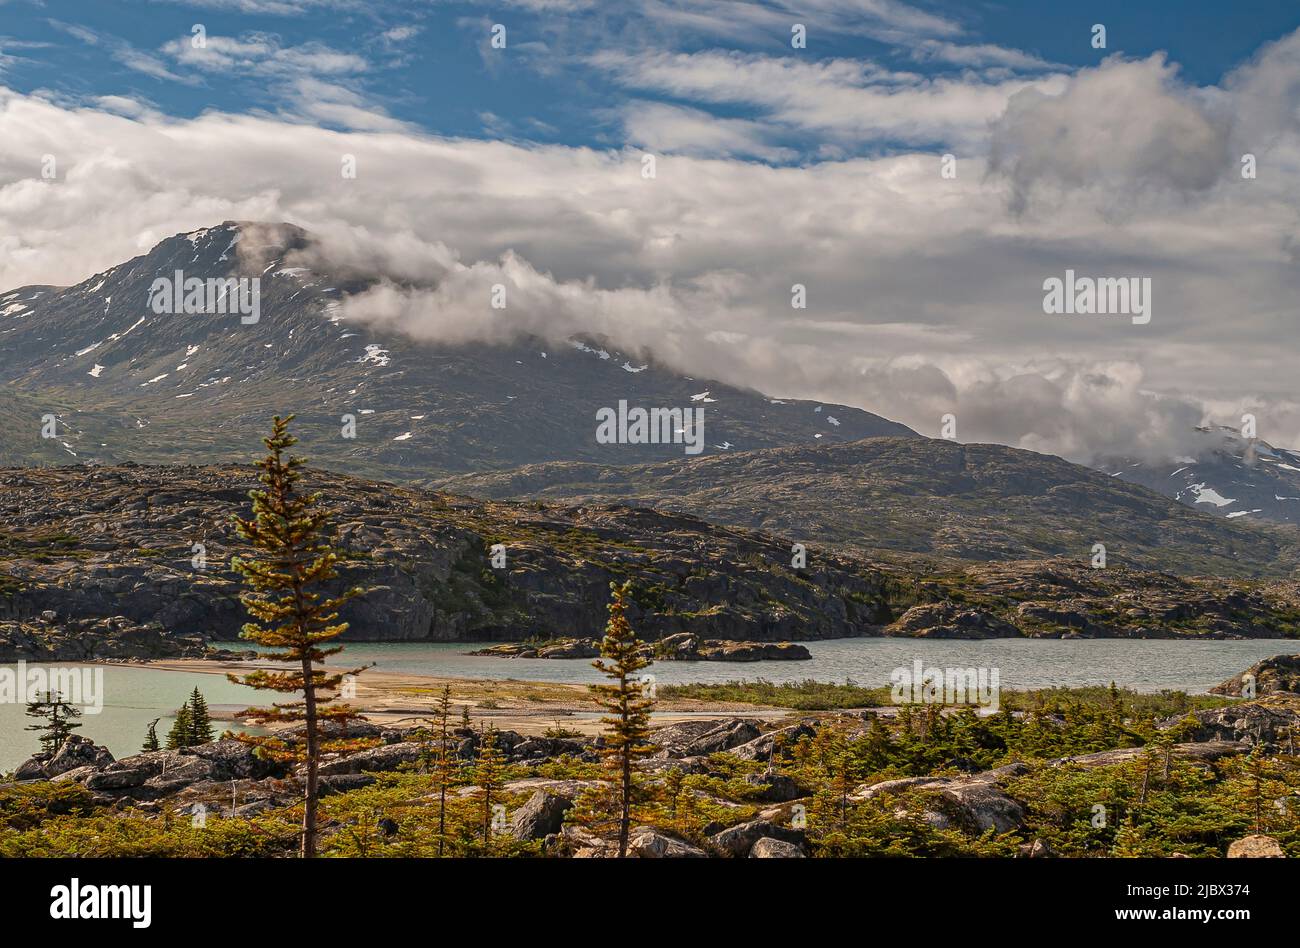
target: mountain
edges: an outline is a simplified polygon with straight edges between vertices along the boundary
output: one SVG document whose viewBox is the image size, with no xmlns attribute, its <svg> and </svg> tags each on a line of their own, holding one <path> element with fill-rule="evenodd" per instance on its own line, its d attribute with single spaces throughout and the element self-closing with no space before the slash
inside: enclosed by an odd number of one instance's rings
<svg viewBox="0 0 1300 948">
<path fill-rule="evenodd" d="M 702 456 L 749 448 L 846 441 L 881 435 L 916 437 L 909 428 L 854 408 L 773 398 L 708 379 L 692 378 L 597 339 L 572 339 L 559 344 L 526 337 L 509 344 L 452 346 L 423 343 L 340 319 L 339 299 L 366 284 L 292 265 L 312 237 L 293 226 L 227 222 L 218 226 L 166 239 L 147 253 L 68 288 L 26 286 L 0 295 L 0 416 L 11 435 L 0 442 L 0 464 L 224 462 L 248 455 L 276 412 L 297 412 L 297 431 L 315 460 L 336 470 L 400 480 L 433 474 L 499 469 L 546 460 L 649 461 L 685 456 L 683 444 L 597 444 L 596 412 L 618 406 L 704 409 Z M 158 315 L 149 305 L 154 280 L 179 272 L 203 280 L 242 276 L 260 279 L 260 319 L 245 323 L 239 315 Z M 57 438 L 38 438 L 45 414 L 57 415 Z M 344 415 L 356 418 L 356 438 L 342 437 Z"/>
<path fill-rule="evenodd" d="M 0 295 L 0 465 L 214 464 L 253 458 L 272 414 L 295 412 L 303 450 L 319 467 L 373 479 L 433 485 L 485 496 L 647 504 L 812 543 L 837 543 L 851 549 L 983 561 L 1059 556 L 1087 562 L 1094 542 L 1106 544 L 1112 562 L 1194 575 L 1289 575 L 1297 564 L 1297 533 L 1216 519 L 1127 481 L 1144 475 L 1130 465 L 1116 478 L 1030 451 L 927 440 L 903 425 L 848 406 L 784 399 L 684 374 L 591 336 L 550 343 L 530 336 L 499 344 L 449 345 L 423 342 L 343 318 L 341 299 L 370 285 L 371 276 L 311 271 L 313 237 L 294 225 L 228 222 L 164 240 L 148 252 L 71 287 L 31 286 Z M 677 444 L 608 444 L 597 442 L 597 415 L 621 405 L 704 411 L 704 434 L 697 457 Z M 154 284 L 179 273 L 189 280 L 258 279 L 257 314 L 167 312 Z M 1290 476 L 1288 454 L 1260 452 L 1252 474 L 1230 457 L 1215 462 L 1243 482 L 1266 471 Z M 1243 492 L 1224 495 L 1252 509 L 1264 503 Z M 1227 490 L 1208 466 L 1204 484 Z M 1169 478 L 1151 477 L 1151 487 L 1167 492 Z"/>
<path fill-rule="evenodd" d="M 1060 556 L 1087 563 L 1095 543 L 1105 544 L 1109 562 L 1180 573 L 1224 576 L 1291 575 L 1300 565 L 1300 533 L 1286 527 L 1249 526 L 1203 514 L 1145 488 L 1051 456 L 998 445 L 960 444 L 943 440 L 878 438 L 845 444 L 778 448 L 647 465 L 612 466 L 570 462 L 527 465 L 517 470 L 435 479 L 438 488 L 489 498 L 533 497 L 572 503 L 639 503 L 665 510 L 689 512 L 722 523 L 780 533 L 798 541 L 981 561 Z"/>
<path fill-rule="evenodd" d="M 1102 570 L 1067 560 L 946 565 L 881 562 L 825 539 L 810 540 L 805 566 L 793 569 L 788 538 L 708 523 L 691 515 L 612 505 L 483 501 L 308 469 L 303 488 L 318 493 L 329 510 L 341 557 L 339 585 L 360 585 L 369 591 L 343 608 L 350 640 L 507 641 L 598 635 L 605 624 L 610 581 L 633 581 L 633 624 L 648 641 L 687 631 L 703 639 L 764 642 L 872 635 L 931 637 L 1275 637 L 1300 635 L 1300 583 L 1188 579 L 1115 565 Z M 0 658 L 73 660 L 119 645 L 135 657 L 166 642 L 233 641 L 245 617 L 230 559 L 246 551 L 231 522 L 236 513 L 247 514 L 257 472 L 253 465 L 69 467 L 0 469 Z M 491 546 L 505 545 L 505 567 L 493 567 Z"/>
<path fill-rule="evenodd" d="M 1197 429 L 1203 442 L 1197 456 L 1179 458 L 1161 465 L 1129 459 L 1108 461 L 1098 467 L 1121 479 L 1146 486 L 1195 508 L 1229 519 L 1247 519 L 1300 525 L 1300 452 L 1277 448 L 1262 440 L 1243 438 L 1237 429 L 1224 426 L 1208 426 Z"/>
</svg>

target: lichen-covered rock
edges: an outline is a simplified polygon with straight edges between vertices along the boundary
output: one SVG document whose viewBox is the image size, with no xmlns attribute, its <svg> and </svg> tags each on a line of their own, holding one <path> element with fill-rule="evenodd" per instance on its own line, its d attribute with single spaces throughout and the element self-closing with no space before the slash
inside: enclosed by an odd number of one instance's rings
<svg viewBox="0 0 1300 948">
<path fill-rule="evenodd" d="M 886 635 L 951 639 L 975 639 L 1021 637 L 1021 633 L 1015 626 L 985 611 L 961 607 L 949 601 L 935 603 L 925 603 L 911 607 L 895 622 L 886 628 Z"/>
<path fill-rule="evenodd" d="M 756 841 L 749 852 L 749 858 L 806 858 L 800 847 L 790 842 L 768 837 L 764 837 Z"/>
<path fill-rule="evenodd" d="M 1227 854 L 1227 858 L 1285 858 L 1285 854 L 1282 849 L 1280 844 L 1275 838 L 1265 835 L 1251 835 L 1235 841 L 1230 844 Z"/>
<path fill-rule="evenodd" d="M 572 800 L 554 793 L 539 789 L 512 815 L 510 823 L 510 832 L 516 839 L 523 840 L 541 839 L 558 832 L 562 825 L 565 813 L 573 807 Z"/>
<path fill-rule="evenodd" d="M 771 838 L 796 844 L 802 843 L 804 838 L 803 831 L 779 826 L 764 820 L 753 820 L 726 828 L 709 837 L 710 844 L 722 854 L 740 857 L 747 856 L 758 841 L 764 838 Z"/>
<path fill-rule="evenodd" d="M 745 719 L 731 719 L 720 722 L 715 720 L 696 720 L 681 722 L 656 729 L 651 734 L 651 743 L 660 748 L 657 756 L 679 758 L 701 756 L 730 750 L 754 740 L 760 736 L 758 722 Z"/>
<path fill-rule="evenodd" d="M 1200 742 L 1223 741 L 1277 744 L 1290 741 L 1300 734 L 1300 696 L 1277 693 L 1258 701 L 1200 710 L 1187 715 L 1172 717 L 1162 722 L 1160 726 L 1165 729 L 1180 726 L 1189 721 L 1196 722 L 1186 734 L 1189 740 Z"/>
<path fill-rule="evenodd" d="M 629 835 L 628 854 L 640 858 L 707 858 L 707 853 L 700 848 L 652 827 L 641 826 L 633 828 Z"/>
<path fill-rule="evenodd" d="M 1283 654 L 1262 660 L 1243 672 L 1209 689 L 1212 693 L 1238 697 L 1257 697 L 1280 692 L 1300 695 L 1300 654 Z M 1245 693 L 1252 690 L 1252 694 Z"/>
</svg>

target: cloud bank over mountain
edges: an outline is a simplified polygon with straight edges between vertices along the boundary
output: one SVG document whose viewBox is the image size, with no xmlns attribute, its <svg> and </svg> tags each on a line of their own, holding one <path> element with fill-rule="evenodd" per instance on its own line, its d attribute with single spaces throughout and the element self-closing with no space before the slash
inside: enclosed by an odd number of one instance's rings
<svg viewBox="0 0 1300 948">
<path fill-rule="evenodd" d="M 1206 418 L 1234 424 L 1245 410 L 1259 415 L 1261 438 L 1300 446 L 1300 418 L 1291 363 L 1300 257 L 1300 32 L 1271 43 L 1213 87 L 1193 84 L 1162 54 L 1134 60 L 1117 54 L 1079 71 L 965 40 L 958 25 L 909 19 L 902 5 L 881 4 L 875 23 L 930 37 L 918 50 L 961 67 L 940 77 L 845 57 L 806 62 L 758 51 L 621 49 L 587 57 L 594 69 L 630 94 L 620 113 L 626 139 L 607 148 L 433 135 L 391 118 L 320 78 L 366 68 L 321 46 L 227 41 L 196 57 L 175 45 L 166 67 L 216 71 L 229 56 L 256 60 L 268 48 L 297 50 L 291 66 L 325 73 L 280 74 L 285 110 L 174 117 L 130 95 L 78 100 L 60 92 L 0 90 L 0 287 L 79 281 L 172 235 L 228 219 L 294 222 L 317 235 L 316 262 L 386 279 L 345 304 L 345 313 L 421 338 L 451 342 L 601 332 L 690 372 L 773 393 L 851 403 L 936 435 L 942 414 L 955 413 L 961 441 L 995 441 L 1087 461 L 1099 454 L 1172 455 L 1191 449 L 1181 433 Z M 1154 318 L 1143 327 L 1115 317 L 1043 314 L 1043 280 L 1065 274 L 1151 278 Z M 793 159 L 790 135 L 812 136 L 820 157 Z M 849 147 L 871 129 L 884 137 L 874 155 Z M 330 108 L 342 127 L 322 128 L 310 118 Z M 1243 154 L 1253 154 L 1258 177 L 1241 177 Z M 490 306 L 493 286 L 506 287 L 506 309 Z M 794 285 L 806 287 L 807 308 L 791 307 Z M 956 177 L 942 176 L 944 152 L 955 156 Z M 47 154 L 58 164 L 53 181 L 40 177 Z M 654 155 L 654 177 L 644 176 L 646 151 Z M 675 104 L 639 98 L 670 93 Z"/>
</svg>

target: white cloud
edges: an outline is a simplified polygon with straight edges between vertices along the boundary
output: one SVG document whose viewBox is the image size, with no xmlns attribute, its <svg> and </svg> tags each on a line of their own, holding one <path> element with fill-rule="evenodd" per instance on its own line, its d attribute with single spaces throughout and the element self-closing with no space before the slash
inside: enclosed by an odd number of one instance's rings
<svg viewBox="0 0 1300 948">
<path fill-rule="evenodd" d="M 769 142 L 770 128 L 760 123 L 739 119 L 719 118 L 703 111 L 664 103 L 635 101 L 623 110 L 623 120 L 626 137 L 629 143 L 646 147 L 652 151 L 704 156 L 730 156 L 753 157 L 769 161 L 784 161 L 793 159 L 797 154 L 791 149 L 777 146 Z"/>
<path fill-rule="evenodd" d="M 629 88 L 659 93 L 698 103 L 747 106 L 756 110 L 763 122 L 844 142 L 896 142 L 927 145 L 942 141 L 952 147 L 976 148 L 987 139 L 988 124 L 1001 115 L 1014 94 L 1033 87 L 1056 91 L 1064 86 L 1064 77 L 1051 75 L 1036 79 L 1002 78 L 988 81 L 975 77 L 927 77 L 920 74 L 888 70 L 869 62 L 849 59 L 809 60 L 714 50 L 695 53 L 605 51 L 591 55 L 589 62 Z"/>
<path fill-rule="evenodd" d="M 1234 169 L 1229 150 L 1229 110 L 1177 81 L 1176 70 L 1160 53 L 1138 62 L 1112 58 L 1099 67 L 1082 70 L 1055 94 L 1029 88 L 1016 93 L 994 128 L 992 170 L 1007 175 L 1014 187 L 1017 204 L 1022 206 L 1041 188 L 1074 193 L 1083 188 L 1095 189 L 1117 207 L 1127 205 L 1135 192 L 1158 188 L 1181 193 L 1203 191 Z"/>
<path fill-rule="evenodd" d="M 180 64 L 211 72 L 266 76 L 329 75 L 350 75 L 365 72 L 369 65 L 363 57 L 335 50 L 324 44 L 315 41 L 296 46 L 283 46 L 278 37 L 263 33 L 249 33 L 237 38 L 217 35 L 207 36 L 203 47 L 196 47 L 189 36 L 175 39 L 163 44 L 162 51 Z"/>
</svg>

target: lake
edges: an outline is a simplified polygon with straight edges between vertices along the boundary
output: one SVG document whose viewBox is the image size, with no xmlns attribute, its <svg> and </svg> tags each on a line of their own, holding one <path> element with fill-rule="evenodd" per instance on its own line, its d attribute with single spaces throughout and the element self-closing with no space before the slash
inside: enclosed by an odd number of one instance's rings
<svg viewBox="0 0 1300 948">
<path fill-rule="evenodd" d="M 815 680 L 841 683 L 849 680 L 868 687 L 889 685 L 890 672 L 919 660 L 928 667 L 981 667 L 998 670 L 1002 690 L 1020 690 L 1058 686 L 1117 684 L 1140 691 L 1180 690 L 1198 694 L 1266 657 L 1300 652 L 1297 640 L 1242 640 L 1238 641 L 997 639 L 980 641 L 867 638 L 804 643 L 814 657 L 809 661 L 657 663 L 649 670 L 660 684 L 765 679 L 775 682 Z M 149 721 L 157 717 L 160 740 L 170 726 L 172 712 L 197 684 L 217 718 L 252 704 L 264 704 L 268 696 L 228 681 L 221 675 L 155 670 L 127 665 L 104 665 L 104 711 L 82 716 L 80 733 L 106 745 L 119 758 L 139 751 Z M 602 679 L 588 661 L 478 657 L 463 654 L 477 646 L 464 643 L 349 643 L 340 659 L 351 666 L 375 661 L 378 670 L 462 678 L 538 680 L 565 683 L 591 683 Z M 27 731 L 23 705 L 0 704 L 0 771 L 10 770 L 37 749 L 35 735 Z"/>
</svg>

